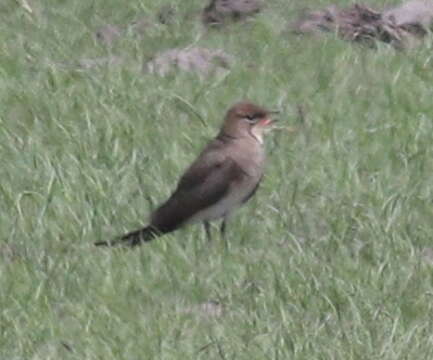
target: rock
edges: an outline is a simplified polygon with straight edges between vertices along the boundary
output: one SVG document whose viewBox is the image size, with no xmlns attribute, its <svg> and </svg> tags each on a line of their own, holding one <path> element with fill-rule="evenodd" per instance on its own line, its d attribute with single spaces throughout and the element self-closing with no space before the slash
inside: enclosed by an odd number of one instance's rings
<svg viewBox="0 0 433 360">
<path fill-rule="evenodd" d="M 163 76 L 176 69 L 179 69 L 183 71 L 194 72 L 202 76 L 207 76 L 215 72 L 219 72 L 228 68 L 229 68 L 232 61 L 232 57 L 221 50 L 213 50 L 205 48 L 195 47 L 189 47 L 182 49 L 170 49 L 158 54 L 150 61 L 144 65 L 144 70 L 152 73 L 156 73 Z"/>
<path fill-rule="evenodd" d="M 395 25 L 404 27 L 407 26 L 418 26 L 426 31 L 432 29 L 433 21 L 433 0 L 411 0 L 391 9 L 384 11 L 383 16 L 384 19 L 395 23 Z"/>
</svg>

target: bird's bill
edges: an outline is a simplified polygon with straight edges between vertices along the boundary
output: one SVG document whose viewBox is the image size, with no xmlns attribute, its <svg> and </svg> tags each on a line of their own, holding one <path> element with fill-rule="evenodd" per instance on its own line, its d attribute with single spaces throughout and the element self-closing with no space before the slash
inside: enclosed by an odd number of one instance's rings
<svg viewBox="0 0 433 360">
<path fill-rule="evenodd" d="M 272 119 L 268 117 L 266 117 L 258 122 L 257 125 L 263 127 L 267 127 L 272 125 L 278 120 L 276 119 Z"/>
<path fill-rule="evenodd" d="M 263 119 L 259 121 L 257 125 L 264 127 L 266 127 L 276 124 L 274 123 L 279 119 L 271 118 L 271 114 L 272 115 L 280 114 L 280 111 L 276 110 L 268 110 L 267 112 L 268 116 L 267 116 Z"/>
</svg>

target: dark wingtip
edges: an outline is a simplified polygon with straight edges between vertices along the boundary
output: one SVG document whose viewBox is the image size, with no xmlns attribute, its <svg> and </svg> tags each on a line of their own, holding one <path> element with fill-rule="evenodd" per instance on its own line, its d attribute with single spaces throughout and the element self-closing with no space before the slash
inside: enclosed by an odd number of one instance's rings
<svg viewBox="0 0 433 360">
<path fill-rule="evenodd" d="M 110 241 L 102 241 L 96 242 L 95 241 L 94 246 L 99 247 L 113 247 L 117 246 L 132 247 L 136 245 L 130 241 L 126 239 L 120 238 L 121 239 L 117 239 Z"/>
<path fill-rule="evenodd" d="M 107 247 L 122 246 L 132 248 L 140 245 L 144 242 L 149 242 L 154 238 L 159 235 L 157 231 L 150 227 L 142 229 L 128 233 L 114 240 L 110 241 L 99 241 L 94 243 L 95 246 L 100 247 Z"/>
</svg>

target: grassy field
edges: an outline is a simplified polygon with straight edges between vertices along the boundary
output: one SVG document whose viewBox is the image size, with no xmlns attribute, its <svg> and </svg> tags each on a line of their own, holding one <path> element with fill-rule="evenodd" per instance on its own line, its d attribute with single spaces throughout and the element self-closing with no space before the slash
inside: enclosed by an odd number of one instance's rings
<svg viewBox="0 0 433 360">
<path fill-rule="evenodd" d="M 194 16 L 181 20 L 186 13 L 203 8 L 203 0 L 174 0 L 179 16 L 172 25 L 155 25 L 143 36 L 128 32 L 110 48 L 99 45 L 92 34 L 103 24 L 126 24 L 146 14 L 152 19 L 164 1 L 137 0 L 125 2 L 110 0 L 80 1 L 28 0 L 32 14 L 19 1 L 1 0 L 0 11 L 0 360 L 96 359 L 433 359 L 433 180 L 433 64 L 431 43 L 409 52 L 398 52 L 384 45 L 373 51 L 343 42 L 332 36 L 323 39 L 299 38 L 284 32 L 286 23 L 304 5 L 326 6 L 330 2 L 270 0 L 268 8 L 253 21 L 206 33 Z M 268 163 L 265 179 L 256 197 L 230 220 L 226 241 L 216 235 L 209 245 L 200 226 L 190 226 L 133 251 L 93 248 L 92 242 L 110 238 L 146 223 L 149 210 L 171 193 L 179 175 L 210 137 L 215 136 L 227 107 L 243 97 L 281 111 L 282 129 L 268 136 Z M 192 44 L 223 49 L 236 59 L 227 73 L 204 78 L 188 73 L 174 73 L 164 78 L 141 72 L 142 63 L 158 51 Z M 112 54 L 124 57 L 123 65 L 80 69 L 73 65 L 79 60 L 103 57 Z M 384 3 L 369 1 L 379 7 Z"/>
</svg>

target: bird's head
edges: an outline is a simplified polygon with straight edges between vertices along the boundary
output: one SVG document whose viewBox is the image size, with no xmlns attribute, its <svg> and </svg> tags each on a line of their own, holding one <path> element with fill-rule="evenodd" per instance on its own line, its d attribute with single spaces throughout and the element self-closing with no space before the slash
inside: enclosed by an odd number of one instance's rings
<svg viewBox="0 0 433 360">
<path fill-rule="evenodd" d="M 247 101 L 243 101 L 235 104 L 229 109 L 226 115 L 222 129 L 222 133 L 228 136 L 236 138 L 249 137 L 255 138 L 258 142 L 263 143 L 263 136 L 266 131 L 270 129 L 275 120 L 271 119 L 271 115 L 278 112 L 274 111 L 271 111 Z"/>
</svg>

